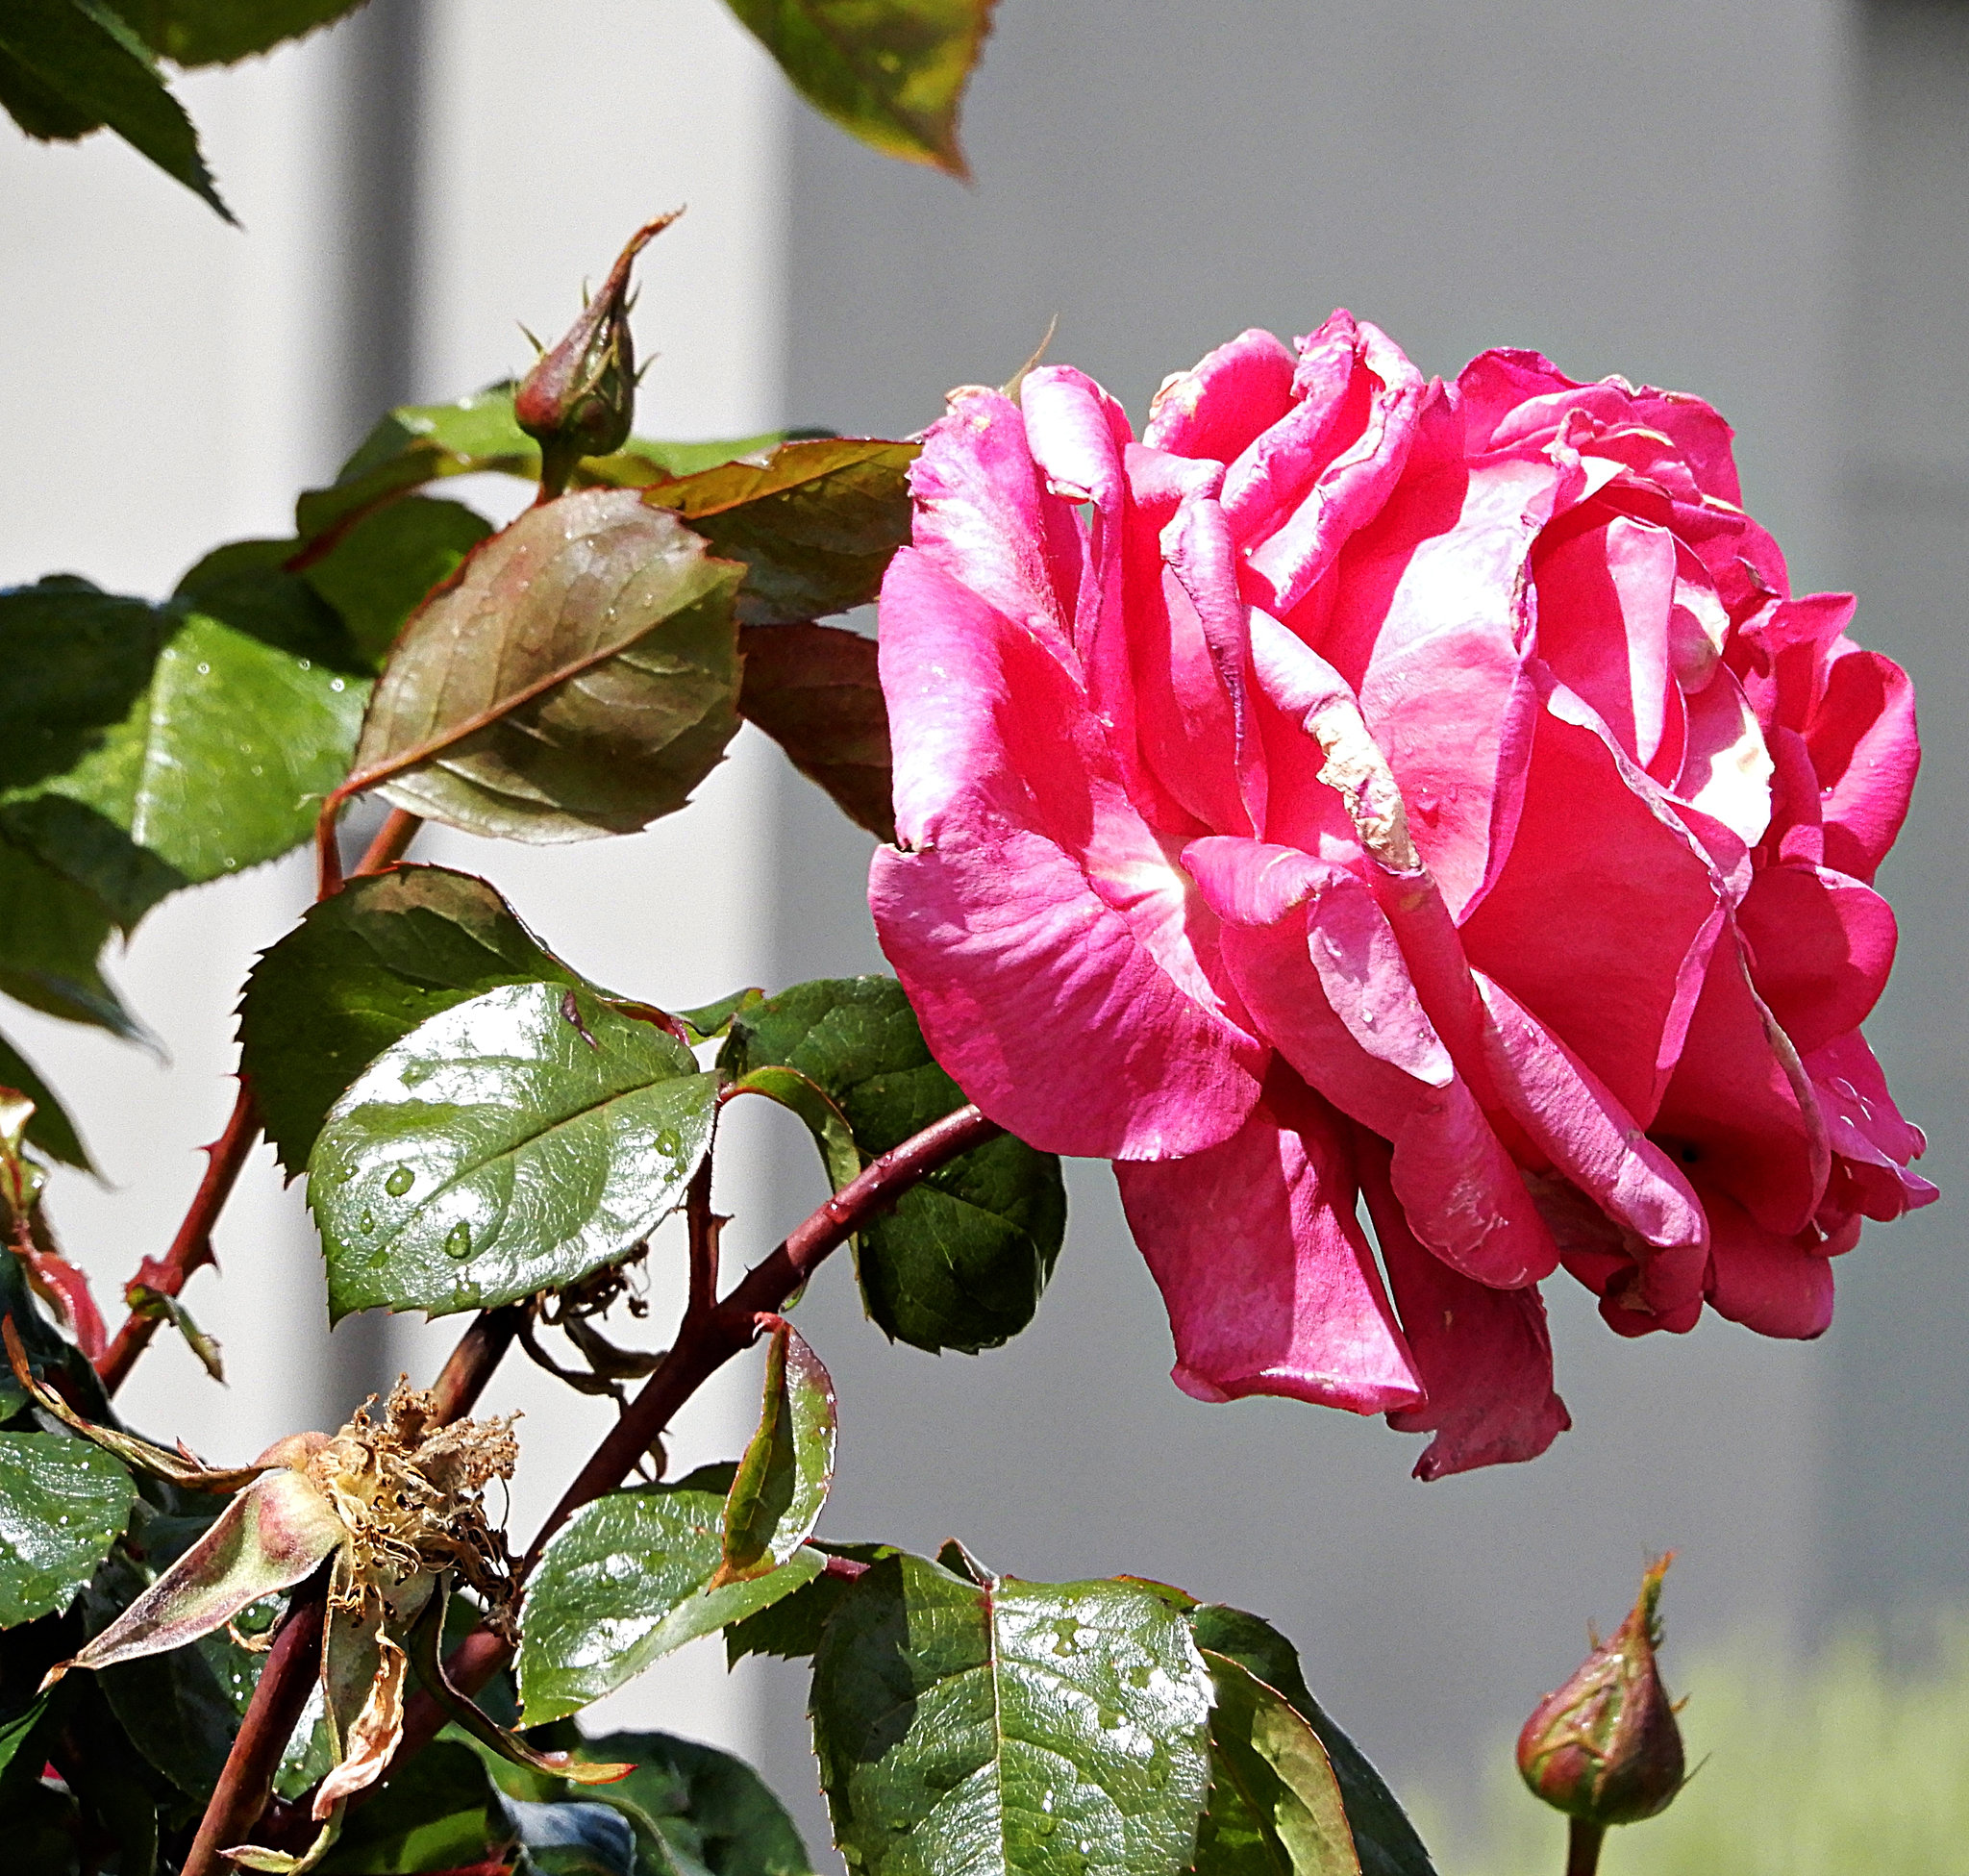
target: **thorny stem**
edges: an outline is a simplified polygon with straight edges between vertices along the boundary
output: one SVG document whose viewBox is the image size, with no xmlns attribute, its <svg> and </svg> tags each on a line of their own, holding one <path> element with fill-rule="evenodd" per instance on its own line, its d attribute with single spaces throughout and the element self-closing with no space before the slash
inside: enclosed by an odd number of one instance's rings
<svg viewBox="0 0 1969 1876">
<path fill-rule="evenodd" d="M 204 1150 L 210 1155 L 206 1172 L 162 1263 L 146 1258 L 133 1281 L 166 1296 L 177 1296 L 195 1270 L 214 1261 L 211 1241 L 212 1233 L 262 1129 L 249 1084 L 242 1072 L 233 1113 L 220 1138 Z M 132 1313 L 96 1365 L 106 1392 L 113 1396 L 157 1331 L 160 1315 Z M 381 871 L 400 861 L 423 822 L 420 816 L 394 809 L 358 865 L 354 877 Z"/>
<path fill-rule="evenodd" d="M 213 1228 L 246 1159 L 260 1135 L 260 1120 L 249 1085 L 242 1074 L 233 1113 L 219 1138 L 204 1149 L 209 1156 L 207 1168 L 165 1258 L 161 1262 L 146 1258 L 133 1281 L 165 1296 L 177 1296 L 195 1270 L 214 1261 L 211 1240 Z M 96 1365 L 106 1392 L 113 1396 L 158 1329 L 160 1315 L 131 1313 Z"/>
<path fill-rule="evenodd" d="M 1568 1855 L 1565 1876 L 1596 1876 L 1606 1827 L 1580 1817 L 1571 1817 L 1569 1821 Z"/>
<path fill-rule="evenodd" d="M 825 1258 L 909 1189 L 953 1159 L 997 1137 L 1004 1130 L 971 1105 L 946 1116 L 877 1160 L 792 1231 L 777 1249 L 749 1272 L 723 1301 L 700 1313 L 687 1313 L 672 1349 L 602 1442 L 549 1516 L 519 1568 L 521 1578 L 531 1572 L 549 1539 L 579 1508 L 617 1488 L 706 1379 L 755 1340 L 760 1314 L 777 1313 Z M 444 1664 L 448 1680 L 461 1693 L 475 1694 L 511 1660 L 511 1646 L 482 1628 L 469 1635 Z M 409 1704 L 403 1737 L 380 1785 L 434 1737 L 445 1721 L 441 1709 L 421 1689 Z M 702 1210 L 710 1217 L 708 1183 Z"/>
<path fill-rule="evenodd" d="M 325 1570 L 296 1592 L 273 1642 L 239 1730 L 183 1867 L 182 1876 L 218 1876 L 227 1866 L 222 1852 L 245 1842 L 268 1801 L 281 1758 L 307 1703 L 320 1665 L 327 1585 Z"/>
</svg>

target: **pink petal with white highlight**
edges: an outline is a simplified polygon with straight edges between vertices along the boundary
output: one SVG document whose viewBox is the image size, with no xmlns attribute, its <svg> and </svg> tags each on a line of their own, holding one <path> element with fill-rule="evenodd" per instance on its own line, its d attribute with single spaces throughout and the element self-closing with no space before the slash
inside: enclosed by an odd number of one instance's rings
<svg viewBox="0 0 1969 1876">
<path fill-rule="evenodd" d="M 1194 368 L 1168 377 L 1155 397 L 1141 441 L 1150 447 L 1184 457 L 1212 459 L 1227 465 L 1291 410 L 1296 357 L 1290 348 L 1268 331 L 1250 329 L 1209 353 Z"/>
</svg>

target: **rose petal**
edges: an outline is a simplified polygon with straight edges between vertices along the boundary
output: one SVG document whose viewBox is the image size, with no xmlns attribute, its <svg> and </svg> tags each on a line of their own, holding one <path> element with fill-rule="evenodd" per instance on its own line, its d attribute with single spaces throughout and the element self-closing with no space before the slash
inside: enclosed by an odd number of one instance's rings
<svg viewBox="0 0 1969 1876">
<path fill-rule="evenodd" d="M 1829 1258 L 1801 1247 L 1793 1237 L 1766 1230 L 1726 1193 L 1707 1192 L 1712 1238 L 1712 1251 L 1708 1296 L 1717 1313 L 1760 1334 L 1784 1338 L 1810 1339 L 1822 1335 L 1832 1322 L 1833 1311 L 1833 1277 Z"/>
<path fill-rule="evenodd" d="M 1154 448 L 1191 458 L 1208 458 L 1228 464 L 1266 430 L 1285 416 L 1291 409 L 1295 354 L 1271 333 L 1251 328 L 1207 355 L 1194 368 L 1166 378 L 1153 402 L 1141 441 Z"/>
<path fill-rule="evenodd" d="M 1334 1106 L 1394 1144 L 1393 1182 L 1418 1237 L 1440 1256 L 1478 1281 L 1507 1287 L 1535 1282 L 1556 1267 L 1557 1254 L 1521 1180 L 1417 1000 L 1393 934 L 1366 887 L 1340 868 L 1256 842 L 1212 838 L 1192 843 L 1184 862 L 1225 920 L 1222 957 L 1257 1025 L 1291 1065 Z"/>
<path fill-rule="evenodd" d="M 1735 1197 L 1763 1230 L 1788 1237 L 1807 1225 L 1824 1191 L 1831 1162 L 1825 1128 L 1803 1067 L 1782 1031 L 1756 995 L 1733 926 L 1713 952 L 1680 1061 L 1650 1130 L 1706 1193 L 1718 1188 Z"/>
<path fill-rule="evenodd" d="M 1724 913 L 1711 863 L 1661 798 L 1647 799 L 1624 774 L 1594 726 L 1563 717 L 1567 693 L 1558 689 L 1539 715 L 1521 812 L 1508 859 L 1488 894 L 1461 925 L 1469 960 L 1567 1043 L 1642 1126 L 1650 1123 L 1676 1063 Z"/>
<path fill-rule="evenodd" d="M 1181 1160 L 1117 1165 L 1116 1172 L 1129 1223 L 1165 1299 L 1177 1351 L 1175 1383 L 1196 1398 L 1214 1402 L 1257 1394 L 1282 1395 L 1368 1414 L 1421 1401 L 1422 1392 L 1355 1212 L 1355 1186 L 1344 1122 L 1289 1071 L 1274 1070 L 1263 1099 L 1237 1134 L 1214 1148 Z"/>
<path fill-rule="evenodd" d="M 1488 1464 L 1537 1458 L 1572 1421 L 1553 1387 L 1552 1351 L 1542 1300 L 1534 1288 L 1497 1290 L 1458 1274 L 1416 1240 L 1390 1185 L 1386 1148 L 1380 1140 L 1357 1137 L 1357 1167 L 1413 1362 L 1427 1393 L 1421 1405 L 1389 1413 L 1389 1424 L 1400 1431 L 1435 1433 L 1413 1469 L 1427 1481 Z"/>
<path fill-rule="evenodd" d="M 1882 656 L 1841 640 L 1835 645 L 1806 739 L 1822 788 L 1827 863 L 1869 884 L 1902 828 L 1921 759 L 1913 689 L 1902 667 Z"/>
<path fill-rule="evenodd" d="M 1736 916 L 1753 957 L 1753 980 L 1759 994 L 1802 1056 L 1857 1028 L 1875 1006 L 1886 983 L 1898 940 L 1895 919 L 1885 901 L 1860 882 L 1826 868 L 1780 865 L 1758 870 Z"/>
</svg>

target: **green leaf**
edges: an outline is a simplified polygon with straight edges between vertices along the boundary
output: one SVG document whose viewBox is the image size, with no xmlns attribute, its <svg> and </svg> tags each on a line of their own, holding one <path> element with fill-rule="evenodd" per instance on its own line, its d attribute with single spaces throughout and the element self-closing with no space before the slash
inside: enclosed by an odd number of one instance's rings
<svg viewBox="0 0 1969 1876">
<path fill-rule="evenodd" d="M 735 733 L 739 673 L 730 598 L 740 572 L 707 557 L 703 541 L 665 513 L 646 507 L 633 491 L 584 490 L 534 508 L 476 550 L 456 583 L 434 596 L 407 624 L 374 694 L 348 791 L 379 787 L 395 805 L 478 834 L 548 842 L 634 830 L 683 806 Z"/>
<path fill-rule="evenodd" d="M 18 1713 L 0 1723 L 0 1781 L 19 1759 L 25 1766 L 31 1762 L 31 1747 L 37 1744 L 36 1736 L 48 1714 L 51 1703 L 51 1693 L 39 1693 Z"/>
<path fill-rule="evenodd" d="M 460 474 L 497 472 L 536 481 L 541 469 L 538 443 L 519 429 L 513 414 L 514 387 L 510 381 L 447 404 L 398 407 L 384 417 L 341 469 L 333 488 L 303 493 L 297 504 L 297 530 L 305 540 L 331 534 L 378 504 L 429 482 Z M 586 461 L 574 475 L 576 486 L 636 487 L 689 474 L 769 448 L 785 438 L 784 432 L 746 438 L 694 443 L 674 443 L 635 438 L 618 455 Z"/>
<path fill-rule="evenodd" d="M 65 1609 L 108 1553 L 128 1521 L 137 1494 L 128 1471 L 111 1455 L 82 1440 L 42 1433 L 0 1433 L 0 1628 Z"/>
<path fill-rule="evenodd" d="M 748 1763 L 717 1748 L 660 1733 L 615 1733 L 582 1742 L 577 1756 L 600 1763 L 632 1763 L 637 1769 L 622 1782 L 587 1792 L 589 1801 L 632 1805 L 660 1834 L 677 1876 L 811 1876 L 812 1863 L 785 1808 Z M 672 1876 L 672 1869 L 646 1854 L 641 1861 L 641 1876 Z"/>
<path fill-rule="evenodd" d="M 584 982 L 538 942 L 491 886 L 470 875 L 434 866 L 403 865 L 382 874 L 351 879 L 341 892 L 312 906 L 297 927 L 262 955 L 249 977 L 240 1008 L 241 1059 L 268 1137 L 290 1176 L 303 1171 L 327 1112 L 370 1063 L 434 1015 L 502 985 L 540 982 L 573 988 Z"/>
<path fill-rule="evenodd" d="M 823 1508 L 833 1477 L 836 1434 L 835 1400 L 828 1371 L 802 1337 L 782 1318 L 768 1337 L 760 1419 L 737 1468 L 726 1504 L 722 1559 L 712 1586 L 759 1578 L 788 1563 L 811 1533 Z"/>
<path fill-rule="evenodd" d="M 726 1034 L 736 1013 L 763 1001 L 763 992 L 756 988 L 748 988 L 729 994 L 711 1004 L 688 1011 L 674 1013 L 699 1042 L 719 1038 Z"/>
<path fill-rule="evenodd" d="M 1188 1616 L 1200 1648 L 1232 1660 L 1284 1697 L 1320 1738 L 1341 1791 L 1363 1876 L 1436 1876 L 1429 1854 L 1395 1796 L 1371 1763 L 1315 1701 L 1307 1687 L 1296 1650 L 1283 1635 L 1259 1617 L 1222 1605 L 1202 1605 Z"/>
<path fill-rule="evenodd" d="M 324 1237 L 333 1318 L 368 1308 L 423 1309 L 430 1316 L 495 1305 L 569 1284 L 628 1253 L 672 1210 L 709 1143 L 715 1105 L 715 1078 L 698 1072 L 689 1051 L 659 1028 L 619 1015 L 590 993 L 544 982 L 502 986 L 432 1017 L 378 1058 L 334 1106 L 310 1156 L 309 1199 Z"/>
<path fill-rule="evenodd" d="M 810 1658 L 816 1650 L 827 1620 L 855 1579 L 853 1574 L 824 1568 L 824 1572 L 760 1612 L 726 1628 L 728 1667 L 751 1653 L 790 1660 Z M 867 1564 L 905 1554 L 894 1546 L 810 1539 L 808 1548 L 823 1556 Z"/>
<path fill-rule="evenodd" d="M 118 9 L 156 52 L 184 67 L 230 63 L 317 29 L 355 11 L 363 0 L 118 0 Z"/>
<path fill-rule="evenodd" d="M 0 1035 L 0 1088 L 11 1088 L 27 1096 L 36 1106 L 25 1134 L 28 1141 L 54 1160 L 89 1172 L 97 1171 L 72 1120 L 33 1064 Z"/>
<path fill-rule="evenodd" d="M 959 104 L 989 29 L 995 0 L 727 0 L 733 11 L 767 48 L 804 98 L 841 128 L 881 153 L 933 165 L 961 180 L 969 176 L 958 138 Z"/>
<path fill-rule="evenodd" d="M 346 773 L 368 689 L 337 618 L 302 582 L 270 561 L 279 543 L 239 542 L 206 559 L 162 607 L 105 593 L 85 582 L 60 577 L 0 595 L 0 663 L 11 679 L 0 698 L 0 832 L 91 894 L 126 930 L 167 892 L 275 858 L 308 838 L 324 796 Z"/>
<path fill-rule="evenodd" d="M 867 1311 L 887 1335 L 922 1348 L 975 1351 L 1003 1343 L 1029 1324 L 1057 1259 L 1065 1229 L 1065 1200 L 1059 1161 L 1003 1136 L 955 1160 L 910 1191 L 860 1234 L 855 1262 Z M 846 1119 L 865 1163 L 964 1104 L 964 1095 L 933 1059 L 900 986 L 890 977 L 868 976 L 801 984 L 736 1014 L 719 1070 L 735 1080 L 771 1065 L 791 1066 L 825 1090 Z"/>
<path fill-rule="evenodd" d="M 759 626 L 804 621 L 872 602 L 894 551 L 910 538 L 912 513 L 906 474 L 920 445 L 868 438 L 828 438 L 786 442 L 761 461 L 735 461 L 682 479 L 655 484 L 643 491 L 646 503 L 682 514 L 720 557 L 743 563 L 747 571 L 735 606 L 740 624 Z"/>
<path fill-rule="evenodd" d="M 1207 1812 L 1199 1825 L 1194 1876 L 1361 1876 L 1338 1786 L 1318 1736 L 1284 1697 L 1230 1658 L 1206 1651 L 1216 1694 L 1210 1724 L 1212 1782 Z"/>
<path fill-rule="evenodd" d="M 1209 1779 L 1208 1724 L 1212 1681 L 1181 1615 L 1149 1591 L 1118 1581 L 1049 1585 L 1001 1578 L 983 1588 L 921 1558 L 900 1557 L 875 1564 L 854 1584 L 828 1620 L 814 1663 L 811 1707 L 815 1748 L 838 1842 L 851 1866 L 871 1876 L 946 1869 L 1039 1875 L 1096 1866 L 1140 1876 L 1170 1876 L 1188 1867 Z"/>
<path fill-rule="evenodd" d="M 234 219 L 214 188 L 190 120 L 157 73 L 148 49 L 112 9 L 94 0 L 10 0 L 0 12 L 0 51 L 9 66 L 0 83 L 0 99 L 31 137 L 73 138 L 105 124 L 164 171 L 201 196 L 227 221 Z"/>
<path fill-rule="evenodd" d="M 505 1807 L 477 1754 L 465 1743 L 440 1738 L 412 1757 L 367 1802 L 350 1809 L 339 1839 L 319 1867 L 322 1876 L 386 1876 L 393 1872 L 451 1869 L 483 1862 L 507 1834 Z"/>
<path fill-rule="evenodd" d="M 891 754 L 885 702 L 879 678 L 876 641 L 842 628 L 808 624 L 746 628 L 739 634 L 744 669 L 738 711 L 779 743 L 799 772 L 821 788 L 854 822 L 885 842 L 895 840 L 891 789 Z"/>
<path fill-rule="evenodd" d="M 96 895 L 0 833 L 0 989 L 31 1007 L 69 1020 L 102 1026 L 131 1041 L 150 1039 L 101 974 L 98 958 L 115 923 L 109 910 Z"/>
<path fill-rule="evenodd" d="M 536 1725 L 566 1715 L 622 1685 L 663 1654 L 758 1612 L 819 1574 L 822 1558 L 805 1546 L 769 1574 L 710 1588 L 723 1562 L 724 1493 L 694 1483 L 695 1476 L 675 1486 L 657 1486 L 611 1493 L 581 1509 L 549 1543 L 531 1581 L 521 1617 L 522 1639 L 517 1666 L 525 1723 Z"/>
<path fill-rule="evenodd" d="M 306 566 L 304 577 L 312 589 L 338 612 L 359 656 L 370 669 L 381 669 L 403 625 L 436 588 L 452 577 L 473 548 L 492 533 L 491 523 L 463 504 L 408 495 L 367 513 L 336 538 L 331 550 Z"/>
</svg>

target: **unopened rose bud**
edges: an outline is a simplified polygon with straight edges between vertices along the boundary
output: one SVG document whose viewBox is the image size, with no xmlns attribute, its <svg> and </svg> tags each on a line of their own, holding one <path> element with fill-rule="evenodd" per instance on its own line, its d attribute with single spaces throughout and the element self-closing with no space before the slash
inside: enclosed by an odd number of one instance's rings
<svg viewBox="0 0 1969 1876">
<path fill-rule="evenodd" d="M 1684 1755 L 1674 1708 L 1660 1685 L 1655 1652 L 1660 1641 L 1657 1603 L 1672 1553 L 1648 1567 L 1634 1607 L 1612 1638 L 1596 1646 L 1577 1673 L 1538 1705 L 1519 1735 L 1517 1764 L 1532 1792 L 1589 1828 L 1596 1841 L 1601 1829 L 1649 1818 L 1667 1807 L 1684 1782 Z"/>
<path fill-rule="evenodd" d="M 632 433 L 636 385 L 633 341 L 628 320 L 628 291 L 633 263 L 646 243 L 678 217 L 676 213 L 659 217 L 637 231 L 626 244 L 602 287 L 561 340 L 540 357 L 515 392 L 514 414 L 520 428 L 542 445 L 542 488 L 550 495 L 561 492 L 581 458 L 607 455 L 622 447 Z"/>
</svg>

